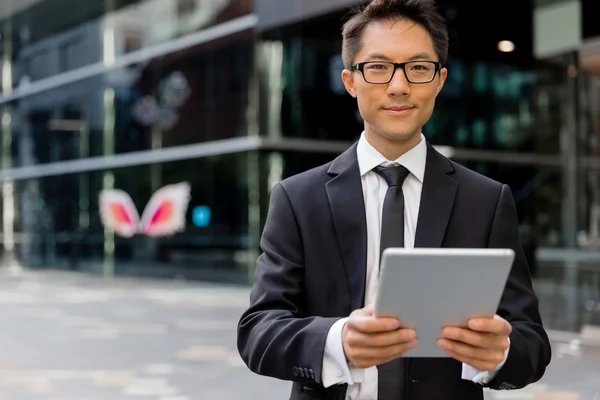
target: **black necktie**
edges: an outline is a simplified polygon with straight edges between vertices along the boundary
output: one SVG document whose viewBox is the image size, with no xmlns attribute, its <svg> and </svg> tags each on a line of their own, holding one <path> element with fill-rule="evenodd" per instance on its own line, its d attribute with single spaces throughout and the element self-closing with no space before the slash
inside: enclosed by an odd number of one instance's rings
<svg viewBox="0 0 600 400">
<path fill-rule="evenodd" d="M 381 254 L 386 248 L 393 247 L 404 247 L 404 197 L 402 189 L 403 182 L 410 173 L 404 166 L 395 166 L 393 167 L 378 167 L 373 170 L 382 177 L 387 182 L 388 186 L 383 205 L 380 247 L 380 265 L 381 263 Z M 406 358 L 400 358 L 378 366 L 378 400 L 403 400 L 405 392 L 405 382 Z"/>
</svg>

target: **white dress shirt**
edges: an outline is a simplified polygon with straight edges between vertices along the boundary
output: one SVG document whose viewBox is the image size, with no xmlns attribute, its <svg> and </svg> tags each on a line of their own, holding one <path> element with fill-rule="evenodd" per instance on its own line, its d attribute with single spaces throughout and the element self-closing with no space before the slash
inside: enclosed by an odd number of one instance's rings
<svg viewBox="0 0 600 400">
<path fill-rule="evenodd" d="M 406 248 L 414 248 L 414 243 L 426 163 L 427 149 L 426 141 L 423 135 L 419 144 L 394 161 L 389 161 L 367 142 L 363 131 L 357 146 L 357 154 L 365 205 L 367 234 L 367 261 L 366 272 L 365 305 L 374 304 L 379 284 L 379 260 L 380 236 L 383 204 L 388 186 L 383 178 L 371 170 L 379 165 L 388 166 L 401 164 L 410 172 L 402 186 L 405 200 L 405 225 L 404 244 Z M 342 328 L 348 319 L 344 318 L 336 322 L 329 330 L 323 359 L 322 380 L 324 387 L 347 383 L 348 388 L 345 400 L 377 400 L 378 380 L 378 370 L 376 366 L 364 369 L 349 367 L 345 359 L 342 342 Z M 462 378 L 483 384 L 489 382 L 505 362 L 508 354 L 508 349 L 503 362 L 492 372 L 483 372 L 463 363 Z"/>
</svg>

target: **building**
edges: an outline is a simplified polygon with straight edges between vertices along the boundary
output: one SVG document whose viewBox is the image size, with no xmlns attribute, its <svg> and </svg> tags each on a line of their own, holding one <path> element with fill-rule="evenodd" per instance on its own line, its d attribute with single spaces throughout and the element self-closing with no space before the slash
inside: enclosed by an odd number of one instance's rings
<svg viewBox="0 0 600 400">
<path fill-rule="evenodd" d="M 68 269 L 113 275 L 144 275 L 245 283 L 251 281 L 271 186 L 283 178 L 329 161 L 349 146 L 359 135 L 363 126 L 355 104 L 341 86 L 340 29 L 345 14 L 360 0 L 87 0 L 25 0 L 0 12 L 2 63 L 1 121 L 2 241 L 6 263 L 17 262 L 26 267 Z M 521 222 L 523 243 L 542 302 L 544 317 L 551 329 L 578 330 L 583 324 L 600 323 L 600 145 L 600 32 L 593 16 L 600 15 L 597 0 L 535 0 L 504 2 L 473 2 L 462 0 L 438 0 L 449 22 L 451 39 L 449 77 L 431 121 L 425 128 L 426 137 L 453 159 L 512 187 Z M 184 206 L 186 229 L 176 235 L 158 238 L 140 234 L 122 238 L 102 224 L 99 195 L 103 190 L 122 189 L 132 200 L 128 218 L 135 221 L 158 189 L 179 182 L 189 182 L 190 195 Z"/>
</svg>

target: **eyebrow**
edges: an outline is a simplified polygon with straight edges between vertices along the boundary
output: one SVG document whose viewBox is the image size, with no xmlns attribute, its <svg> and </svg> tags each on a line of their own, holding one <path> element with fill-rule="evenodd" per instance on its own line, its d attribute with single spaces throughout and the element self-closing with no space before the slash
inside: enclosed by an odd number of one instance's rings
<svg viewBox="0 0 600 400">
<path fill-rule="evenodd" d="M 378 60 L 393 62 L 393 60 L 383 54 L 374 52 L 370 53 L 368 53 L 365 57 L 365 61 Z M 430 54 L 426 52 L 421 52 L 423 53 L 417 53 L 410 57 L 407 61 L 422 60 L 431 60 L 433 59 Z"/>
<path fill-rule="evenodd" d="M 418 53 L 409 58 L 408 61 L 419 60 L 432 60 L 433 58 L 428 53 L 424 52 L 420 53 Z"/>
<path fill-rule="evenodd" d="M 380 53 L 372 52 L 373 53 L 369 53 L 365 56 L 365 60 L 367 61 L 374 60 L 380 60 L 392 62 L 392 60 L 388 57 Z"/>
</svg>

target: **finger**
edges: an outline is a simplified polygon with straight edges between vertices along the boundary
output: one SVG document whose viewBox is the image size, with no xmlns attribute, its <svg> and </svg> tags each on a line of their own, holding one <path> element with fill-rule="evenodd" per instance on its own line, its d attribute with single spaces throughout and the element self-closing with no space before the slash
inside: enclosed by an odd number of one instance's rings
<svg viewBox="0 0 600 400">
<path fill-rule="evenodd" d="M 347 326 L 351 329 L 359 331 L 365 333 L 370 333 L 387 332 L 399 329 L 400 325 L 398 320 L 394 318 L 376 318 L 368 316 L 358 315 L 356 316 L 351 316 L 347 322 Z"/>
<path fill-rule="evenodd" d="M 373 316 L 374 309 L 374 305 L 367 305 L 367 306 L 360 309 L 357 309 L 353 311 L 350 315 L 351 316 Z"/>
<path fill-rule="evenodd" d="M 501 350 L 505 349 L 506 337 L 483 332 L 478 332 L 468 329 L 453 327 L 448 327 L 443 329 L 442 333 L 442 337 L 451 340 L 464 343 L 476 347 Z"/>
<path fill-rule="evenodd" d="M 357 309 L 353 311 L 350 315 L 350 317 L 359 316 L 370 316 L 368 312 L 365 308 L 360 308 L 362 309 Z"/>
<path fill-rule="evenodd" d="M 409 350 L 417 346 L 417 339 L 409 342 L 392 346 L 384 347 L 359 347 L 351 349 L 348 355 L 354 365 L 363 368 L 371 366 L 383 364 L 402 356 Z"/>
<path fill-rule="evenodd" d="M 411 329 L 399 329 L 394 331 L 379 333 L 366 333 L 355 330 L 349 329 L 346 334 L 346 342 L 351 346 L 376 347 L 387 347 L 410 342 L 415 339 L 417 336 L 415 331 Z"/>
<path fill-rule="evenodd" d="M 492 361 L 484 361 L 475 359 L 471 359 L 461 354 L 455 352 L 451 350 L 444 350 L 446 354 L 456 360 L 471 366 L 476 369 L 480 371 L 491 371 L 495 370 L 498 364 Z"/>
<path fill-rule="evenodd" d="M 470 345 L 445 339 L 438 339 L 438 345 L 443 349 L 458 354 L 470 360 L 473 360 L 487 362 L 492 362 L 498 364 L 504 359 L 504 352 L 500 350 L 494 350 L 475 347 Z"/>
<path fill-rule="evenodd" d="M 495 318 L 474 318 L 468 321 L 468 327 L 475 331 L 481 332 L 485 332 L 503 336 L 508 336 L 512 331 L 512 326 L 505 320 L 498 316 L 493 317 Z"/>
<path fill-rule="evenodd" d="M 383 359 L 381 363 L 385 363 L 391 361 L 404 355 L 408 351 L 416 347 L 418 343 L 417 338 L 406 343 L 396 345 L 388 347 L 388 356 Z"/>
</svg>

